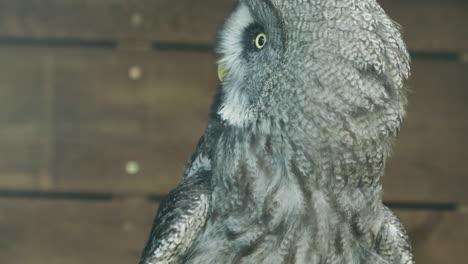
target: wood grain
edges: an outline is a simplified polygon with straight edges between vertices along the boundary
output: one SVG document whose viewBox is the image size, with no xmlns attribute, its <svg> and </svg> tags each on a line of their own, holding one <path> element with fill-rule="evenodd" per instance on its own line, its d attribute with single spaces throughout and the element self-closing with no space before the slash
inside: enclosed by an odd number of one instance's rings
<svg viewBox="0 0 468 264">
<path fill-rule="evenodd" d="M 461 51 L 468 52 L 468 32 L 466 28 L 468 24 L 468 1 L 462 0 L 378 0 L 389 15 L 399 24 L 403 27 L 404 38 L 409 48 L 418 51 L 426 51 L 439 52 L 450 51 L 454 52 Z"/>
<path fill-rule="evenodd" d="M 0 263 L 19 264 L 25 263 L 72 264 L 92 263 L 113 264 L 136 263 L 148 235 L 157 205 L 138 200 L 120 201 L 56 201 L 52 200 L 0 199 Z M 456 212 L 412 211 L 397 211 L 398 215 L 406 226 L 412 239 L 418 263 L 435 264 L 463 264 L 468 256 L 466 238 L 468 234 L 466 227 L 468 220 L 468 215 Z"/>
<path fill-rule="evenodd" d="M 213 44 L 216 30 L 222 22 L 234 4 L 235 0 L 207 0 L 201 4 L 195 1 L 185 0 L 178 1 L 162 0 L 157 1 L 149 0 L 132 1 L 116 0 L 31 0 L 25 1 L 5 0 L 0 2 L 0 38 L 6 39 L 10 38 L 43 39 L 100 40 L 134 40 L 141 39 L 160 42 L 199 44 Z M 379 0 L 393 19 L 403 26 L 408 45 L 412 50 L 433 51 L 468 51 L 468 34 L 465 29 L 468 22 L 468 3 L 463 0 L 433 0 L 429 1 L 413 0 Z"/>
<path fill-rule="evenodd" d="M 189 139 L 182 139 L 178 142 L 173 141 L 165 143 L 155 142 L 150 140 L 126 139 L 108 139 L 104 137 L 96 138 L 96 141 L 88 140 L 81 141 L 77 140 L 59 140 L 56 144 L 57 148 L 56 152 L 57 156 L 55 163 L 55 190 L 66 191 L 94 192 L 155 193 L 159 195 L 163 195 L 176 186 L 181 180 L 183 169 L 186 161 L 196 145 L 196 136 L 194 135 Z"/>
<path fill-rule="evenodd" d="M 466 89 L 468 81 L 468 65 L 455 62 L 435 61 L 422 60 L 413 62 L 413 76 L 410 83 L 410 94 L 408 115 L 394 151 L 394 156 L 391 160 L 384 181 L 385 198 L 394 201 L 457 202 L 468 202 L 468 197 L 466 191 L 468 187 L 468 166 L 466 162 L 468 158 L 468 138 L 468 90 Z"/>
<path fill-rule="evenodd" d="M 38 189 L 38 177 L 40 170 L 42 164 L 40 158 L 44 145 L 39 141 L 28 140 L 24 141 L 14 141 L 0 140 L 0 147 L 1 151 L 0 156 L 0 189 Z"/>
<path fill-rule="evenodd" d="M 412 243 L 416 259 L 416 263 L 435 264 L 443 264 L 447 263 L 456 264 L 461 264 L 465 263 L 468 256 L 468 243 L 466 239 L 468 236 L 468 230 L 467 226 L 468 220 L 468 214 L 461 212 L 420 211 L 404 210 L 397 210 L 396 213 L 402 221 L 408 232 Z"/>
<path fill-rule="evenodd" d="M 56 188 L 62 190 L 113 191 L 143 191 L 164 194 L 179 182 L 185 162 L 193 151 L 206 125 L 211 98 L 216 86 L 214 59 L 210 54 L 187 52 L 144 53 L 124 53 L 102 52 L 90 53 L 86 52 L 56 53 L 57 61 L 65 62 L 57 65 L 56 86 L 56 136 L 57 140 L 56 147 L 57 154 L 55 162 Z M 129 175 L 124 169 L 129 162 L 137 163 L 141 169 L 134 175 Z"/>
<path fill-rule="evenodd" d="M 115 40 L 122 39 L 145 39 L 154 41 L 211 43 L 214 39 L 216 29 L 227 14 L 234 2 L 230 0 L 226 1 L 208 0 L 201 4 L 195 1 L 186 0 L 180 1 L 160 0 L 156 1 L 152 0 L 127 1 L 123 0 L 45 0 L 41 1 L 31 0 L 25 1 L 5 0 L 0 2 L 0 36 L 5 37 L 45 39 Z"/>
<path fill-rule="evenodd" d="M 19 139 L 28 138 L 36 136 L 40 137 L 44 135 L 43 127 L 45 119 L 45 114 L 41 108 L 41 103 L 47 100 L 42 88 L 46 74 L 44 70 L 47 58 L 47 54 L 37 54 L 34 63 L 28 63 L 26 59 L 17 61 L 16 56 L 21 52 L 19 51 L 15 54 L 10 54 L 4 49 L 1 54 L 2 58 L 0 65 L 0 125 L 9 127 L 6 129 L 1 129 L 0 134 L 2 139 L 6 138 L 11 139 L 15 138 Z"/>
<path fill-rule="evenodd" d="M 155 213 L 156 205 L 145 202 L 135 201 L 98 202 L 82 201 L 56 201 L 20 199 L 18 200 L 0 200 L 0 263 L 17 264 L 29 263 L 46 264 L 81 264 L 85 263 L 120 264 L 136 263 L 149 233 L 152 220 Z"/>
<path fill-rule="evenodd" d="M 8 69 L 13 62 L 16 77 L 2 79 L 3 84 L 10 89 L 14 96 L 6 97 L 1 107 L 10 110 L 3 116 L 12 120 L 1 124 L 3 139 L 11 148 L 23 146 L 22 140 L 41 145 L 41 151 L 31 158 L 32 153 L 23 152 L 3 160 L 0 172 L 8 176 L 0 178 L 0 187 L 19 187 L 46 190 L 153 192 L 164 194 L 179 182 L 185 162 L 193 151 L 206 125 L 208 112 L 217 82 L 213 56 L 207 53 L 191 52 L 170 52 L 158 53 L 120 52 L 96 49 L 89 50 L 33 48 L 2 48 L 0 52 L 2 59 L 0 69 Z M 24 166 L 26 161 L 33 163 L 37 171 L 24 173 L 21 182 L 12 168 L 21 172 L 32 166 Z M 34 79 L 45 67 L 44 56 L 48 62 L 48 80 Z M 129 162 L 139 165 L 138 171 L 130 175 L 125 170 Z M 47 116 L 42 109 L 52 109 L 52 129 L 47 121 Z M 53 179 L 44 175 L 49 163 L 52 168 Z M 47 89 L 54 99 L 48 103 L 43 98 Z M 19 100 L 25 100 L 26 111 L 16 105 Z M 24 110 L 25 120 L 21 122 L 20 114 L 15 113 Z M 28 82 L 22 81 L 24 76 L 33 76 Z M 44 153 L 49 153 L 53 160 L 46 159 Z"/>
<path fill-rule="evenodd" d="M 48 139 L 50 138 L 49 121 L 50 109 L 48 104 L 50 97 L 46 92 L 49 74 L 48 59 L 47 54 L 37 54 L 34 63 L 29 63 L 28 58 L 19 59 L 16 54 L 11 54 L 2 49 L 0 53 L 1 60 L 0 65 L 0 167 L 1 174 L 0 181 L 0 188 L 35 188 L 39 186 L 39 174 L 44 179 L 50 176 L 50 172 L 44 165 L 51 155 L 46 152 Z"/>
</svg>

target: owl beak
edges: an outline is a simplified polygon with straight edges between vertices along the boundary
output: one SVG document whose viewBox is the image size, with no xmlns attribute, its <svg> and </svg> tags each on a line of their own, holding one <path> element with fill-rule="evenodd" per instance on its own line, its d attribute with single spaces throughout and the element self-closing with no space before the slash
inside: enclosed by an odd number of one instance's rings
<svg viewBox="0 0 468 264">
<path fill-rule="evenodd" d="M 223 79 L 224 81 L 226 75 L 226 71 L 225 67 L 221 64 L 219 64 L 218 67 L 217 71 L 219 80 L 222 82 L 223 82 Z"/>
</svg>

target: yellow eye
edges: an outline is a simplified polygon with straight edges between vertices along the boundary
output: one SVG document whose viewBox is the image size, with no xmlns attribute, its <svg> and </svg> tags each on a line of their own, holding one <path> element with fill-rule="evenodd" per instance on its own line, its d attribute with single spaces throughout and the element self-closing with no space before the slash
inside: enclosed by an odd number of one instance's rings
<svg viewBox="0 0 468 264">
<path fill-rule="evenodd" d="M 264 48 L 267 42 L 267 38 L 266 34 L 262 33 L 261 33 L 257 35 L 255 40 L 255 44 L 257 49 L 261 49 Z"/>
</svg>

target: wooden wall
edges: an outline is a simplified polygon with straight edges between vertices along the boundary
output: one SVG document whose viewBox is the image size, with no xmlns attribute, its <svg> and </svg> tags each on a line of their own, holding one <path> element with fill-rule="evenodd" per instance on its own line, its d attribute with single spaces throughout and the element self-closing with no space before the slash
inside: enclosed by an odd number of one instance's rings
<svg viewBox="0 0 468 264">
<path fill-rule="evenodd" d="M 192 151 L 206 124 L 208 108 L 216 85 L 215 58 L 211 52 L 216 29 L 231 8 L 233 0 L 180 1 L 160 0 L 127 1 L 123 0 L 0 0 L 0 264 L 34 263 L 61 264 L 96 263 L 135 263 L 146 239 L 158 200 L 179 182 L 184 163 Z M 461 0 L 380 0 L 391 16 L 403 26 L 405 38 L 413 56 L 413 76 L 409 83 L 411 90 L 409 113 L 384 179 L 385 201 L 397 211 L 407 227 L 414 244 L 418 263 L 465 263 L 468 256 L 468 139 L 468 15 L 468 2 Z"/>
</svg>

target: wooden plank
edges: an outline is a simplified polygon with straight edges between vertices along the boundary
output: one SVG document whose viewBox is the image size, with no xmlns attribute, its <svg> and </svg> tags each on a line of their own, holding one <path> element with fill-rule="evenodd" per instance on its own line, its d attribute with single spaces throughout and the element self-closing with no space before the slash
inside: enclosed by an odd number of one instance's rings
<svg viewBox="0 0 468 264">
<path fill-rule="evenodd" d="M 45 179 L 51 172 L 43 170 L 45 162 L 51 156 L 43 152 L 48 137 L 47 128 L 47 114 L 44 108 L 48 99 L 43 89 L 47 81 L 47 56 L 39 53 L 34 63 L 30 63 L 26 60 L 16 60 L 17 53 L 6 56 L 2 52 L 0 66 L 0 171 L 0 188 L 33 188 L 37 187 L 38 176 L 41 172 Z"/>
<path fill-rule="evenodd" d="M 148 140 L 124 139 L 117 140 L 99 137 L 94 140 L 79 141 L 75 140 L 60 140 L 56 142 L 57 146 L 55 168 L 55 184 L 57 190 L 66 191 L 121 192 L 139 192 L 156 193 L 161 195 L 165 194 L 180 182 L 185 163 L 196 144 L 196 136 L 192 135 L 193 139 L 182 139 L 178 142 L 170 141 L 163 143 Z"/>
<path fill-rule="evenodd" d="M 164 194 L 179 182 L 185 162 L 193 151 L 206 125 L 211 98 L 217 83 L 214 65 L 214 58 L 208 54 L 188 52 L 144 53 L 123 53 L 103 52 L 91 53 L 86 52 L 57 53 L 57 61 L 66 62 L 56 65 L 60 72 L 56 74 L 57 99 L 56 134 L 57 138 L 55 168 L 57 189 L 65 190 L 114 191 L 144 191 Z M 133 164 L 139 167 L 138 172 L 129 172 L 125 169 Z"/>
<path fill-rule="evenodd" d="M 207 53 L 191 52 L 132 53 L 96 50 L 65 50 L 53 50 L 53 55 L 56 61 L 56 70 L 54 82 L 56 93 L 55 107 L 56 113 L 57 133 L 60 138 L 87 138 L 98 135 L 121 137 L 146 136 L 156 141 L 167 141 L 167 137 L 159 138 L 158 135 L 177 136 L 188 135 L 187 131 L 201 131 L 206 121 L 206 117 L 217 82 L 214 57 Z M 36 49 L 23 58 L 38 56 L 44 49 Z"/>
<path fill-rule="evenodd" d="M 41 102 L 45 101 L 43 91 L 36 86 L 42 86 L 44 74 L 43 69 L 46 59 L 44 55 L 38 54 L 36 62 L 31 64 L 24 61 L 19 61 L 14 59 L 17 54 L 5 54 L 5 51 L 2 55 L 8 55 L 2 58 L 0 65 L 0 125 L 4 126 L 8 125 L 9 130 L 0 130 L 1 138 L 6 138 L 11 139 L 16 138 L 21 139 L 31 137 L 35 135 L 42 136 L 44 135 L 41 129 L 44 121 L 44 116 L 41 110 Z"/>
<path fill-rule="evenodd" d="M 49 39 L 61 38 L 94 40 L 111 39 L 111 40 L 128 38 L 149 39 L 155 41 L 211 43 L 214 39 L 215 30 L 228 12 L 233 1 L 222 1 L 212 0 L 206 1 L 202 4 L 189 0 L 179 1 L 161 0 L 157 1 L 151 0 L 128 1 L 122 0 L 66 0 L 22 1 L 8 0 L 0 2 L 0 36 L 5 37 Z"/>
<path fill-rule="evenodd" d="M 39 142 L 23 141 L 7 142 L 2 140 L 0 143 L 1 154 L 0 155 L 0 189 L 34 189 L 38 187 L 37 180 L 38 182 L 37 174 L 38 176 L 41 166 L 42 166 L 40 158 L 44 146 Z"/>
<path fill-rule="evenodd" d="M 162 42 L 178 42 L 198 44 L 213 44 L 215 37 L 215 32 L 234 4 L 234 0 L 217 1 L 213 0 L 205 1 L 203 5 L 195 1 L 143 0 L 138 1 L 110 0 L 61 0 L 25 1 L 5 0 L 0 3 L 0 38 L 66 39 L 97 40 L 140 39 Z M 465 30 L 468 24 L 468 3 L 463 0 L 432 0 L 428 1 L 414 0 L 379 0 L 390 16 L 403 26 L 408 45 L 412 50 L 435 51 L 468 51 L 468 35 Z"/>
<path fill-rule="evenodd" d="M 468 65 L 455 62 L 435 61 L 427 61 L 423 60 L 413 62 L 413 76 L 410 83 L 410 94 L 408 115 L 394 151 L 394 156 L 391 160 L 384 181 L 385 198 L 394 201 L 468 202 L 468 196 L 466 192 L 468 188 L 468 166 L 466 162 L 468 158 L 468 140 L 466 136 L 468 132 L 468 92 L 466 88 L 468 81 Z"/>
<path fill-rule="evenodd" d="M 0 200 L 0 263 L 18 264 L 27 263 L 68 264 L 97 263 L 111 263 L 115 264 L 136 263 L 149 233 L 152 221 L 157 205 L 138 201 L 95 202 L 87 201 L 57 201 L 18 199 L 16 200 Z"/>
<path fill-rule="evenodd" d="M 0 68 L 8 68 L 9 61 L 15 61 L 15 65 L 34 65 L 39 72 L 46 68 L 42 58 L 47 56 L 49 63 L 49 80 L 31 83 L 15 81 L 26 78 L 4 79 L 5 84 L 19 91 L 49 91 L 54 97 L 53 103 L 42 104 L 42 108 L 53 109 L 54 128 L 48 129 L 44 122 L 43 129 L 54 136 L 53 141 L 47 140 L 47 135 L 38 140 L 32 133 L 23 137 L 34 143 L 44 142 L 42 150 L 55 157 L 51 162 L 42 155 L 34 158 L 45 164 L 26 177 L 32 182 L 12 184 L 17 177 L 9 168 L 19 162 L 0 167 L 0 173 L 7 177 L 0 177 L 0 186 L 26 189 L 92 191 L 154 192 L 164 194 L 179 182 L 185 162 L 193 151 L 206 125 L 211 98 L 217 84 L 214 57 L 208 53 L 191 52 L 137 53 L 106 50 L 88 50 L 31 48 L 2 48 L 0 52 L 1 57 Z M 19 76 L 32 76 L 36 73 L 18 67 L 15 73 Z M 42 94 L 32 99 L 31 105 L 41 105 Z M 52 161 L 53 179 L 44 172 Z M 2 106 L 7 108 L 16 102 L 7 100 Z M 13 125 L 5 123 L 2 127 L 11 131 Z M 20 140 L 8 145 L 21 147 Z M 140 167 L 136 170 L 127 171 L 127 166 Z M 33 116 L 34 121 L 45 119 L 41 116 Z M 15 155 L 13 160 L 22 158 Z"/>
<path fill-rule="evenodd" d="M 460 212 L 415 211 L 405 210 L 397 210 L 396 213 L 402 221 L 408 231 L 413 247 L 416 259 L 416 263 L 435 264 L 451 263 L 452 264 L 461 264 L 465 263 L 468 256 L 467 250 L 468 246 L 467 238 L 468 236 L 468 228 L 466 224 L 468 221 L 468 214 Z"/>
<path fill-rule="evenodd" d="M 13 199 L 0 199 L 0 263 L 18 264 L 27 263 L 68 264 L 97 263 L 136 263 L 148 235 L 157 205 L 142 201 L 76 201 Z M 417 263 L 436 264 L 448 263 L 455 264 L 463 264 L 468 256 L 466 249 L 467 245 L 468 229 L 466 225 L 468 221 L 468 215 L 458 212 L 412 211 L 398 210 L 397 215 L 401 218 L 409 233 L 415 250 Z"/>
<path fill-rule="evenodd" d="M 413 50 L 426 51 L 468 51 L 468 32 L 466 29 L 468 25 L 468 2 L 464 0 L 378 0 L 389 15 L 403 27 L 405 40 L 409 48 Z"/>
<path fill-rule="evenodd" d="M 52 173 L 54 158 L 54 114 L 54 91 L 53 80 L 54 62 L 52 58 L 47 57 L 43 66 L 43 85 L 42 96 L 46 99 L 41 103 L 41 108 L 44 118 L 43 130 L 44 135 L 42 151 L 39 158 L 41 166 L 40 166 L 37 179 L 38 188 L 42 190 L 49 190 L 53 188 L 54 182 Z"/>
</svg>

